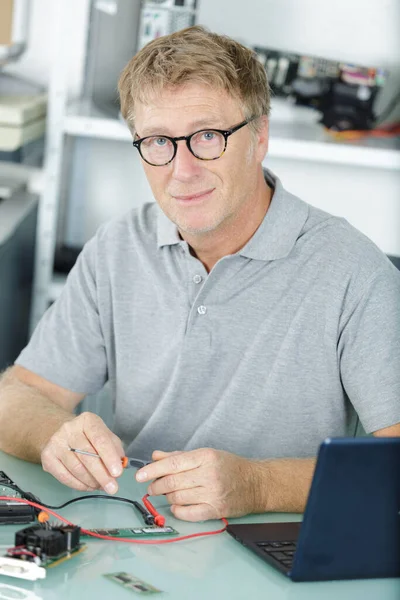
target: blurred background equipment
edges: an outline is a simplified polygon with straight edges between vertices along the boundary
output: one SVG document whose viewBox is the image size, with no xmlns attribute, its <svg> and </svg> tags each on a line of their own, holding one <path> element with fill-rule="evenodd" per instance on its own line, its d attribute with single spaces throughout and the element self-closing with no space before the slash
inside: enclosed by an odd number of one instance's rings
<svg viewBox="0 0 400 600">
<path fill-rule="evenodd" d="M 142 5 L 140 21 L 140 25 L 137 50 L 139 50 L 149 42 L 157 38 L 190 26 L 195 25 L 196 5 L 196 0 L 145 0 Z"/>
<path fill-rule="evenodd" d="M 28 170 L 11 163 L 40 164 L 43 154 L 47 96 L 43 87 L 5 72 L 4 67 L 17 61 L 26 50 L 30 0 L 0 0 L 0 7 L 0 371 L 11 364 L 28 341 L 33 278 L 38 201 L 37 196 L 28 191 Z"/>
<path fill-rule="evenodd" d="M 273 94 L 277 96 L 291 98 L 296 104 L 311 107 L 321 112 L 321 123 L 327 128 L 335 131 L 356 130 L 368 130 L 374 127 L 377 120 L 377 116 L 374 111 L 376 97 L 384 86 L 388 74 L 384 69 L 359 66 L 311 56 L 306 56 L 258 47 L 253 48 L 259 59 L 265 67 Z"/>
<path fill-rule="evenodd" d="M 29 325 L 32 289 L 38 202 L 36 195 L 26 192 L 26 182 L 12 178 L 8 180 L 0 172 L 0 371 L 12 364 L 29 339 Z"/>
<path fill-rule="evenodd" d="M 27 36 L 30 4 L 28 0 L 1 0 L 0 5 L 0 160 L 27 164 L 33 166 L 38 166 L 42 163 L 46 117 L 47 96 L 42 86 L 5 72 L 4 67 L 18 60 L 27 49 Z"/>
<path fill-rule="evenodd" d="M 28 23 L 29 17 L 29 0 L 1 0 L 0 7 L 0 66 L 6 64 L 19 58 L 26 48 Z"/>
</svg>

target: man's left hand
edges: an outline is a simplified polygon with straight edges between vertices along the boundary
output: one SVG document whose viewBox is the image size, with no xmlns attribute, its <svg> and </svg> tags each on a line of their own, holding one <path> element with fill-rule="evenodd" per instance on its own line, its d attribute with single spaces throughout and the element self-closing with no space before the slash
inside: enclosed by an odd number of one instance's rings
<svg viewBox="0 0 400 600">
<path fill-rule="evenodd" d="M 141 482 L 153 480 L 147 491 L 152 496 L 165 495 L 171 505 L 171 510 L 176 518 L 192 522 L 225 517 L 235 517 L 255 512 L 259 502 L 258 493 L 260 489 L 260 468 L 256 461 L 243 458 L 228 452 L 206 448 L 183 452 L 170 452 L 154 451 L 152 457 L 154 462 L 137 471 L 136 479 Z"/>
</svg>

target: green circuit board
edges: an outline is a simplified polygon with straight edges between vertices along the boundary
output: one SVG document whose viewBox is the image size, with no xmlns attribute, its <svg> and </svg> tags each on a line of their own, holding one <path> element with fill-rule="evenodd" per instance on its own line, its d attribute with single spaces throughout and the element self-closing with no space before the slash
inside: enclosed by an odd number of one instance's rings
<svg viewBox="0 0 400 600">
<path fill-rule="evenodd" d="M 171 527 L 167 526 L 162 527 L 150 526 L 145 527 L 121 528 L 107 528 L 89 529 L 88 531 L 101 535 L 124 538 L 145 538 L 163 536 L 170 536 L 179 535 L 178 531 Z M 82 532 L 81 537 L 89 538 L 90 537 Z M 96 539 L 94 536 L 90 539 Z"/>
</svg>

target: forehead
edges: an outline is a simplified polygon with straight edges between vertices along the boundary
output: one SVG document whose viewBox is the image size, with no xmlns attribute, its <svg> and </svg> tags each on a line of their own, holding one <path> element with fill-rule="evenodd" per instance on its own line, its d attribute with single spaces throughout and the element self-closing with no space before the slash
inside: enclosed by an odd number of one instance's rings
<svg viewBox="0 0 400 600">
<path fill-rule="evenodd" d="M 224 90 L 216 90 L 207 85 L 193 84 L 188 84 L 184 86 L 163 89 L 159 94 L 150 96 L 144 101 L 137 101 L 135 105 L 135 129 L 143 136 L 159 132 L 175 134 L 184 130 L 200 127 L 219 127 L 231 126 L 233 121 L 241 119 L 243 114 L 239 101 Z"/>
</svg>

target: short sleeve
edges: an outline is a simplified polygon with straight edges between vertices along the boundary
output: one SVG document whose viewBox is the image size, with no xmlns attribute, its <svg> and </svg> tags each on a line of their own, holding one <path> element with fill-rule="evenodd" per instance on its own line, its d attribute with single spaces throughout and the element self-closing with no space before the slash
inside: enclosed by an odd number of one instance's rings
<svg viewBox="0 0 400 600">
<path fill-rule="evenodd" d="M 349 398 L 359 416 L 364 429 L 368 433 L 393 425 L 400 422 L 400 275 L 391 264 L 386 264 L 369 281 L 359 298 L 356 299 L 347 315 L 339 338 L 338 353 L 342 383 Z"/>
<path fill-rule="evenodd" d="M 36 328 L 27 346 L 17 358 L 16 363 L 52 382 L 74 392 L 90 394 L 100 391 L 107 379 L 107 366 L 104 339 L 102 332 L 97 299 L 96 280 L 96 254 L 97 240 L 94 238 L 86 244 L 68 278 L 65 286 L 59 298 L 47 311 Z"/>
</svg>

